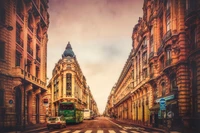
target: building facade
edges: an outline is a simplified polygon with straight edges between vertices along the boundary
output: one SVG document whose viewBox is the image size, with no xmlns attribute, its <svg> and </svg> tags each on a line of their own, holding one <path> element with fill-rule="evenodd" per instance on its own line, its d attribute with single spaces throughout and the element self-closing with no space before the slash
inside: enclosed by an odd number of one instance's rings
<svg viewBox="0 0 200 133">
<path fill-rule="evenodd" d="M 117 111 L 119 117 L 123 119 L 129 119 L 128 114 L 131 114 L 131 118 L 135 123 L 162 128 L 167 127 L 168 129 L 175 128 L 182 126 L 198 129 L 199 130 L 198 124 L 200 119 L 200 91 L 198 81 L 199 83 L 199 62 L 200 30 L 199 26 L 200 14 L 199 10 L 200 4 L 198 0 L 188 1 L 190 0 L 144 0 L 143 9 L 143 17 L 139 19 L 133 30 L 132 37 L 132 44 L 133 48 L 131 52 L 131 59 L 127 59 L 133 62 L 130 72 L 132 71 L 132 76 L 129 81 L 133 80 L 133 87 L 129 93 L 121 96 L 121 92 L 125 92 L 123 87 L 117 86 L 114 94 L 115 96 L 115 104 L 114 106 Z M 118 81 L 117 84 L 127 81 L 126 77 L 129 77 L 129 72 L 125 76 L 121 74 Z M 122 73 L 127 70 L 127 67 L 123 67 Z M 128 106 L 129 99 L 131 99 L 131 106 Z M 126 109 L 126 107 L 131 107 L 131 109 Z"/>
<path fill-rule="evenodd" d="M 0 124 L 0 128 L 12 127 L 17 125 L 17 127 L 25 126 L 28 124 L 32 124 L 41 123 L 45 122 L 45 115 L 46 111 L 45 107 L 41 106 L 43 98 L 46 94 L 46 82 L 47 60 L 47 42 L 48 40 L 47 31 L 49 23 L 49 15 L 47 11 L 48 7 L 48 0 L 37 0 L 33 1 L 17 0 L 1 0 L 0 3 L 0 115 L 1 119 Z"/>
<path fill-rule="evenodd" d="M 54 116 L 58 115 L 58 107 L 60 102 L 74 102 L 78 108 L 83 109 L 88 109 L 93 110 L 95 114 L 98 114 L 98 110 L 97 105 L 95 101 L 88 85 L 87 84 L 85 76 L 84 76 L 73 51 L 70 43 L 68 43 L 64 52 L 61 59 L 56 64 L 52 72 L 52 77 L 48 85 L 48 94 L 50 94 L 51 95 L 49 109 L 49 114 L 50 116 Z"/>
</svg>

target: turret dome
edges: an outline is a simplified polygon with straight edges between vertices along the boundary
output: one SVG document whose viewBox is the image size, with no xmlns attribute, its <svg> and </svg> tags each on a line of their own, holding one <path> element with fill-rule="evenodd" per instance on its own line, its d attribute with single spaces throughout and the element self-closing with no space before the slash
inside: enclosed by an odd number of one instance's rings
<svg viewBox="0 0 200 133">
<path fill-rule="evenodd" d="M 70 42 L 69 41 L 64 52 L 62 55 L 62 58 L 69 56 L 71 57 L 75 57 L 75 55 L 72 49 Z"/>
</svg>

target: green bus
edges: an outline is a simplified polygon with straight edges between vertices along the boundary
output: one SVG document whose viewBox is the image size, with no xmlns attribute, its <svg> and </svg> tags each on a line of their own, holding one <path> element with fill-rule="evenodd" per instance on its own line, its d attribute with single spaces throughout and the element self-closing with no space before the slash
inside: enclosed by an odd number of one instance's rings
<svg viewBox="0 0 200 133">
<path fill-rule="evenodd" d="M 59 116 L 63 115 L 65 117 L 66 123 L 79 123 L 83 121 L 83 110 L 78 108 L 79 107 L 76 107 L 75 103 L 71 102 L 61 102 L 60 104 L 59 102 L 58 114 Z"/>
</svg>

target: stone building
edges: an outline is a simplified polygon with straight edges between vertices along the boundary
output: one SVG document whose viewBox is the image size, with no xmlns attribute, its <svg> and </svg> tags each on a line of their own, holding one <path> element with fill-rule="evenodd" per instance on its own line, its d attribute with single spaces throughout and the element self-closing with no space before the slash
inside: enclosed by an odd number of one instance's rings
<svg viewBox="0 0 200 133">
<path fill-rule="evenodd" d="M 89 87 L 87 84 L 86 79 L 79 65 L 70 43 L 68 43 L 64 52 L 62 55 L 62 59 L 59 60 L 56 64 L 52 72 L 52 78 L 51 78 L 47 87 L 48 89 L 48 93 L 51 95 L 49 109 L 49 115 L 54 116 L 58 115 L 58 107 L 60 102 L 74 102 L 78 108 L 83 109 L 89 109 L 93 110 L 97 115 L 98 113 L 98 109 Z"/>
<path fill-rule="evenodd" d="M 42 123 L 45 122 L 45 114 L 46 112 L 45 107 L 42 106 L 43 97 L 45 96 L 46 88 L 47 54 L 47 42 L 48 40 L 47 31 L 49 23 L 49 15 L 47 11 L 48 7 L 48 0 L 37 0 L 33 1 L 21 0 L 1 0 L 0 3 L 0 120 L 0 128 L 13 127 L 13 126 L 18 127 L 24 126 L 30 124 Z"/>
<path fill-rule="evenodd" d="M 132 68 L 131 66 L 132 76 L 129 80 L 125 79 L 131 74 L 127 73 L 125 76 L 121 74 L 117 83 L 122 85 L 117 87 L 115 93 L 115 107 L 117 110 L 121 106 L 118 112 L 118 116 L 123 119 L 129 119 L 128 115 L 129 109 L 127 109 L 126 101 L 131 98 L 131 118 L 135 123 L 162 128 L 166 127 L 169 128 L 177 128 L 181 126 L 196 128 L 199 128 L 198 124 L 200 119 L 200 88 L 198 83 L 199 81 L 199 61 L 200 33 L 199 14 L 200 2 L 196 0 L 191 1 L 187 0 L 144 0 L 143 9 L 143 17 L 139 19 L 133 30 L 132 37 L 132 44 L 133 48 L 131 54 L 131 59 L 127 59 L 132 62 Z M 130 92 L 124 95 L 121 95 L 124 91 L 126 84 L 123 86 L 123 82 L 130 81 L 133 80 L 133 87 Z M 124 67 L 122 72 L 127 71 L 127 67 Z"/>
</svg>

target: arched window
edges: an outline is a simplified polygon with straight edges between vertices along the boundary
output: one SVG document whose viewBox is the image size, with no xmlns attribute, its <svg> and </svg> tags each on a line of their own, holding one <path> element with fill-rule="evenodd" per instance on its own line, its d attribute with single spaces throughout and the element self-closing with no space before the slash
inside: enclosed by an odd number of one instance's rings
<svg viewBox="0 0 200 133">
<path fill-rule="evenodd" d="M 72 86 L 72 74 L 68 73 L 66 75 L 66 94 L 67 96 L 71 96 Z"/>
<path fill-rule="evenodd" d="M 171 47 L 169 45 L 166 49 L 166 60 L 167 58 L 166 62 L 166 66 L 171 65 L 171 60 L 172 62 L 171 55 Z"/>
<path fill-rule="evenodd" d="M 166 86 L 164 82 L 162 83 L 161 84 L 162 92 L 162 96 L 165 96 L 166 92 Z"/>
</svg>

